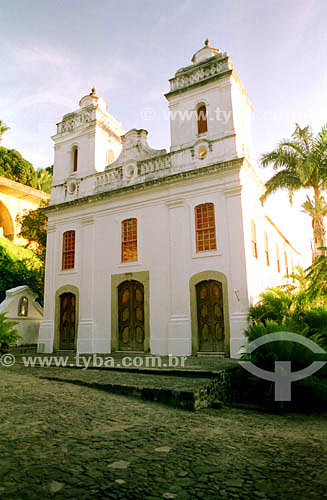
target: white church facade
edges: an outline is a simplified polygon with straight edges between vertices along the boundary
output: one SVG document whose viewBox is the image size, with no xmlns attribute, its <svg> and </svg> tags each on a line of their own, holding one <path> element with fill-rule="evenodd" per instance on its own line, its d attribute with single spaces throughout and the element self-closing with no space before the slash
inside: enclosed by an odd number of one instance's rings
<svg viewBox="0 0 327 500">
<path fill-rule="evenodd" d="M 259 198 L 265 189 L 251 165 L 250 128 L 251 104 L 228 55 L 213 48 L 208 41 L 193 57 L 192 64 L 178 71 L 170 81 L 170 91 L 166 94 L 171 116 L 171 151 L 151 149 L 147 143 L 147 131 L 133 129 L 125 133 L 120 122 L 108 113 L 106 103 L 94 90 L 80 101 L 78 110 L 64 116 L 53 139 L 55 144 L 54 174 L 48 216 L 48 231 L 44 315 L 39 334 L 39 351 L 46 352 L 61 350 L 76 350 L 81 353 L 143 352 L 161 355 L 170 354 L 186 356 L 199 353 L 220 353 L 234 358 L 243 344 L 249 305 L 265 287 L 282 283 L 285 275 L 289 275 L 300 256 L 263 210 Z"/>
</svg>

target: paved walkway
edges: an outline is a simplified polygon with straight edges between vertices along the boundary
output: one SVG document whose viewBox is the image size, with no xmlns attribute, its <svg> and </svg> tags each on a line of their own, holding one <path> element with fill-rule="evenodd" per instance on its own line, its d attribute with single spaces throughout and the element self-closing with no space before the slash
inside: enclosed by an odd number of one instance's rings
<svg viewBox="0 0 327 500">
<path fill-rule="evenodd" d="M 264 499 L 279 500 L 311 500 L 327 498 L 327 415 L 272 415 L 226 408 L 191 413 L 63 382 L 56 382 L 40 378 L 40 373 L 49 369 L 28 369 L 18 366 L 0 369 L 0 498 L 6 500 L 74 499 L 153 500 L 169 499 L 184 500 L 227 500 L 231 499 L 248 500 Z"/>
</svg>

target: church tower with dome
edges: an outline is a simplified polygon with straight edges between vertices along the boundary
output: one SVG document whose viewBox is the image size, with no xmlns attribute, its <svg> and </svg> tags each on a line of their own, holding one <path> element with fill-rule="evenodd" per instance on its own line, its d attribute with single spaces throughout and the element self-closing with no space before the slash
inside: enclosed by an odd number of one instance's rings
<svg viewBox="0 0 327 500">
<path fill-rule="evenodd" d="M 152 149 L 147 142 L 147 131 L 143 129 L 124 131 L 120 122 L 108 113 L 106 103 L 94 90 L 80 100 L 79 109 L 64 116 L 53 139 L 55 144 L 54 174 L 50 205 L 47 209 L 48 223 L 44 319 L 40 327 L 39 351 L 74 350 L 81 353 L 142 352 L 160 355 L 174 354 L 186 356 L 206 353 L 236 357 L 245 341 L 243 332 L 246 327 L 249 306 L 265 287 L 280 284 L 298 261 L 299 255 L 258 202 L 265 189 L 252 166 L 250 130 L 251 103 L 229 56 L 206 42 L 194 55 L 190 65 L 178 70 L 170 81 L 170 88 L 166 95 L 170 112 L 171 146 L 169 151 Z"/>
</svg>

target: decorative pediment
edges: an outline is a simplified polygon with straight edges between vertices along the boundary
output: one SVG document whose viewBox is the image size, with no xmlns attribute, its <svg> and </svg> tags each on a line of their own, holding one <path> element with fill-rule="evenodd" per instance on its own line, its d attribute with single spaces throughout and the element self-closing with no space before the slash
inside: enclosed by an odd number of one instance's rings
<svg viewBox="0 0 327 500">
<path fill-rule="evenodd" d="M 166 153 L 166 149 L 157 150 L 150 147 L 147 142 L 147 138 L 148 132 L 143 129 L 130 129 L 126 134 L 121 137 L 122 141 L 122 150 L 119 156 L 116 161 L 106 168 L 109 169 L 126 164 L 132 162 L 138 162 L 152 158 Z"/>
</svg>

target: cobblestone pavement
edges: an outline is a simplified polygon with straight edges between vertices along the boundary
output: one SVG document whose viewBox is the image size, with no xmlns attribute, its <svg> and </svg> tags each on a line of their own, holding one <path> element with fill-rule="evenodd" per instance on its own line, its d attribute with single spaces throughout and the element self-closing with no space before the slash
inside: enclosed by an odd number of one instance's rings
<svg viewBox="0 0 327 500">
<path fill-rule="evenodd" d="M 39 377 L 49 369 L 0 368 L 0 498 L 5 500 L 18 499 L 91 499 L 142 500 L 174 499 L 181 500 L 241 499 L 304 500 L 327 498 L 327 414 L 302 415 L 298 414 L 272 415 L 224 407 L 218 410 L 209 409 L 191 413 L 64 382 L 50 381 Z"/>
</svg>

